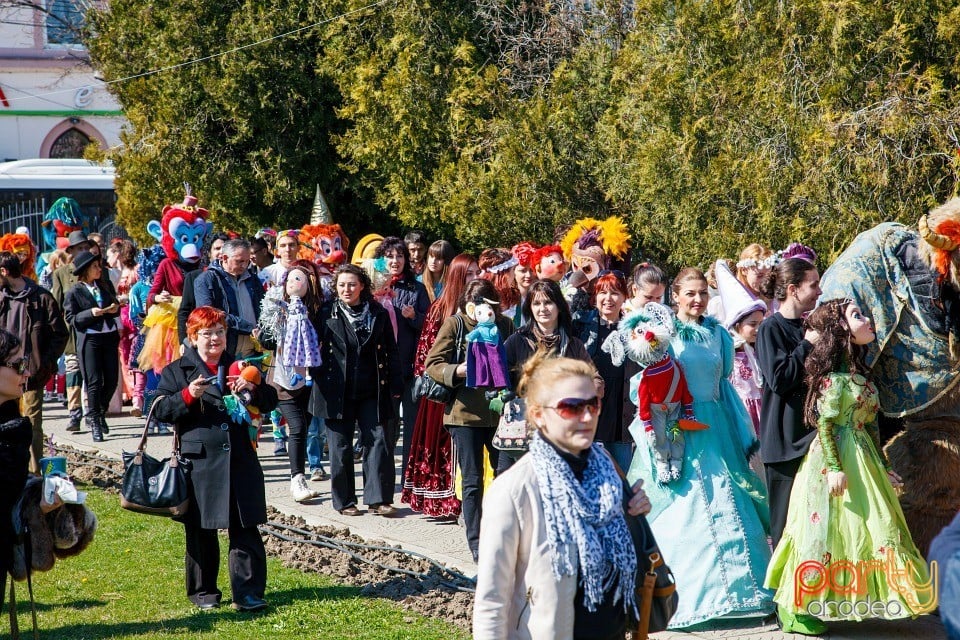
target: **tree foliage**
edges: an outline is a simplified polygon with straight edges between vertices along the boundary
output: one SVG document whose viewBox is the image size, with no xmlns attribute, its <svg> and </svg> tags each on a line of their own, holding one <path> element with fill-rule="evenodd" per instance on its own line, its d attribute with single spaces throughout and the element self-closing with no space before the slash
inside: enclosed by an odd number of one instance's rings
<svg viewBox="0 0 960 640">
<path fill-rule="evenodd" d="M 314 182 L 324 188 L 336 216 L 354 232 L 416 226 L 459 241 L 466 249 L 551 238 L 555 228 L 584 215 L 624 215 L 642 252 L 673 267 L 731 256 L 752 240 L 778 247 L 803 239 L 829 260 L 860 231 L 888 219 L 913 224 L 920 213 L 951 196 L 956 188 L 960 2 L 943 0 L 875 3 L 867 0 L 718 2 L 539 0 L 396 0 L 361 10 L 363 0 L 191 2 L 117 0 L 94 20 L 93 57 L 110 79 L 203 56 L 348 13 L 313 29 L 177 70 L 113 85 L 132 123 L 117 157 L 121 215 L 125 221 L 146 220 L 177 193 L 180 180 L 195 182 L 205 200 L 235 226 L 304 222 Z"/>
</svg>

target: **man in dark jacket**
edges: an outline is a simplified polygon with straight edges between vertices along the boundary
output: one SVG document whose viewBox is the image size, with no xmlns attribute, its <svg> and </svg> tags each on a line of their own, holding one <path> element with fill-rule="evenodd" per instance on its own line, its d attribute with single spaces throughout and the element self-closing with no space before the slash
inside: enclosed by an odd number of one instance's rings
<svg viewBox="0 0 960 640">
<path fill-rule="evenodd" d="M 57 370 L 57 363 L 67 343 L 69 334 L 59 306 L 49 291 L 22 276 L 20 260 L 14 253 L 0 251 L 0 327 L 17 336 L 22 342 L 17 356 L 28 358 L 27 366 L 28 380 L 26 390 L 22 397 L 23 415 L 31 421 L 33 433 L 31 449 L 30 472 L 40 474 L 39 460 L 43 455 L 43 437 L 42 424 L 43 390 L 50 378 Z"/>
<path fill-rule="evenodd" d="M 251 251 L 249 242 L 242 239 L 235 239 L 224 243 L 219 263 L 214 263 L 195 280 L 194 289 L 196 307 L 209 306 L 225 311 L 228 331 L 226 352 L 240 358 L 249 357 L 257 352 L 251 335 L 257 325 L 264 292 L 258 278 L 249 269 Z"/>
</svg>

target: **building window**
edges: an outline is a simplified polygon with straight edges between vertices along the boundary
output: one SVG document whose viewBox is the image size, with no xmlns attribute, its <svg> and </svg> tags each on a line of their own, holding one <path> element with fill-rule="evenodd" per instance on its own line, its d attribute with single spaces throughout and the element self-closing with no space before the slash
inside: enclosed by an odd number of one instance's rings
<svg viewBox="0 0 960 640">
<path fill-rule="evenodd" d="M 47 40 L 48 45 L 69 46 L 77 46 L 82 44 L 80 35 L 83 24 L 83 9 L 82 0 L 48 0 L 45 20 Z"/>
<path fill-rule="evenodd" d="M 75 128 L 70 128 L 58 137 L 53 143 L 50 150 L 49 157 L 57 159 L 70 158 L 83 158 L 84 151 L 91 141 L 89 137 L 79 130 Z"/>
</svg>

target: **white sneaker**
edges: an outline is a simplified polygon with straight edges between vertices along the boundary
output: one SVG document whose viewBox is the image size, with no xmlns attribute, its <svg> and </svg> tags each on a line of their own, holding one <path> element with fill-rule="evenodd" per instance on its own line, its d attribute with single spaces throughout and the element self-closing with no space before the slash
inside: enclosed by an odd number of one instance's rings
<svg viewBox="0 0 960 640">
<path fill-rule="evenodd" d="M 304 474 L 298 474 L 291 479 L 290 489 L 293 499 L 297 502 L 305 502 L 320 496 L 319 492 L 311 490 L 307 484 L 306 478 Z"/>
</svg>

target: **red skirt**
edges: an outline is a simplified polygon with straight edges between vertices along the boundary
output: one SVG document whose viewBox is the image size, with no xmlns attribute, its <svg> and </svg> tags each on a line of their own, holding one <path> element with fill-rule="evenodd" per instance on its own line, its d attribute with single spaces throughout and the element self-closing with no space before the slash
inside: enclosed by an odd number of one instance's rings
<svg viewBox="0 0 960 640">
<path fill-rule="evenodd" d="M 421 402 L 414 427 L 410 452 L 402 489 L 401 502 L 409 505 L 413 511 L 420 512 L 433 517 L 457 517 L 461 511 L 461 502 L 455 495 L 453 462 L 451 438 L 443 424 L 445 409 L 443 404 L 423 399 Z"/>
</svg>

